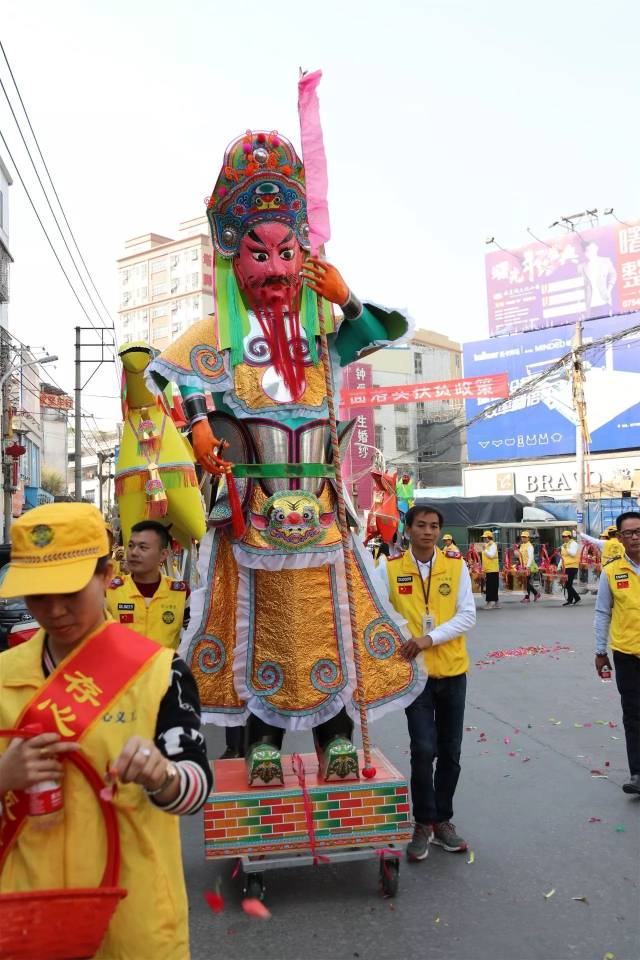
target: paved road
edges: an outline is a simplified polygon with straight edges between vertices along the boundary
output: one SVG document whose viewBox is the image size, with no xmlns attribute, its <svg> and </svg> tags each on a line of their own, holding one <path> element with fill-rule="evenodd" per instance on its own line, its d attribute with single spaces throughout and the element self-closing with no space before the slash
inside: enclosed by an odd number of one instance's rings
<svg viewBox="0 0 640 960">
<path fill-rule="evenodd" d="M 640 958 L 640 801 L 625 796 L 619 787 L 628 774 L 616 684 L 604 685 L 594 676 L 591 631 L 594 597 L 585 597 L 578 608 L 561 608 L 557 597 L 526 607 L 510 601 L 497 611 L 479 611 L 478 625 L 469 638 L 472 661 L 483 662 L 491 651 L 541 643 L 571 647 L 552 654 L 503 659 L 490 666 L 475 666 L 470 673 L 461 778 L 456 799 L 455 822 L 475 853 L 475 861 L 434 848 L 425 863 L 402 865 L 398 898 L 391 901 L 378 896 L 376 866 L 366 862 L 268 873 L 267 902 L 274 916 L 267 924 L 247 917 L 241 912 L 239 879 L 230 880 L 231 866 L 204 862 L 200 815 L 183 824 L 185 865 L 190 897 L 193 960 L 300 960 L 385 960 L 395 958 L 427 960 L 569 960 L 601 960 L 608 951 L 619 960 Z M 409 771 L 404 714 L 393 714 L 373 728 L 373 739 L 402 771 Z M 220 917 L 210 913 L 201 895 L 220 874 L 228 907 Z M 310 735 L 287 737 L 287 748 L 311 750 Z M 224 748 L 220 730 L 208 731 L 213 756 Z M 597 768 L 608 777 L 596 780 L 590 773 Z"/>
</svg>

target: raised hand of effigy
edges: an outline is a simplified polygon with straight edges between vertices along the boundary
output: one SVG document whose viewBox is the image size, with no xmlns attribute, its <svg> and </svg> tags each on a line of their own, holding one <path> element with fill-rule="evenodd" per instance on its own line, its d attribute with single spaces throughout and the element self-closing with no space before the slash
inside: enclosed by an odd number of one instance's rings
<svg viewBox="0 0 640 960">
<path fill-rule="evenodd" d="M 327 262 L 316 257 L 310 257 L 304 262 L 301 276 L 304 282 L 315 292 L 319 294 L 327 300 L 340 306 L 344 305 L 349 299 L 349 289 L 337 268 Z"/>
</svg>

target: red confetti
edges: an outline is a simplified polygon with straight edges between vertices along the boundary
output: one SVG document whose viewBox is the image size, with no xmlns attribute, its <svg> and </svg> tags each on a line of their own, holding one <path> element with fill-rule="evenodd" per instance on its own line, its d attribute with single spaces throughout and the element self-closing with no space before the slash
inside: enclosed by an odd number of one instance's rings
<svg viewBox="0 0 640 960">
<path fill-rule="evenodd" d="M 210 908 L 214 913 L 218 914 L 224 912 L 224 898 L 217 892 L 209 891 L 205 891 L 204 896 Z"/>
<path fill-rule="evenodd" d="M 510 757 L 518 756 L 516 755 L 518 754 L 514 751 L 510 751 L 509 754 Z"/>
<path fill-rule="evenodd" d="M 480 661 L 480 663 L 494 662 L 498 660 L 509 658 L 542 654 L 547 654 L 557 652 L 563 650 L 572 650 L 569 646 L 556 643 L 553 647 L 549 647 L 542 645 L 536 645 L 524 646 L 516 648 L 507 648 L 491 652 L 487 656 L 491 659 L 488 661 Z"/>
<path fill-rule="evenodd" d="M 588 820 L 589 823 L 597 823 L 602 822 L 601 818 L 591 816 Z"/>
<path fill-rule="evenodd" d="M 609 728 L 617 728 L 617 723 L 613 722 L 614 721 L 609 721 L 608 724 Z"/>
<path fill-rule="evenodd" d="M 610 766 L 610 762 L 609 761 L 605 761 L 604 765 L 605 767 L 609 767 Z"/>
<path fill-rule="evenodd" d="M 506 736 L 503 739 L 504 744 L 508 744 L 512 741 L 510 741 L 510 737 Z"/>
<path fill-rule="evenodd" d="M 241 903 L 243 911 L 250 916 L 261 919 L 266 920 L 271 918 L 271 913 L 263 903 L 258 898 L 244 898 Z"/>
</svg>

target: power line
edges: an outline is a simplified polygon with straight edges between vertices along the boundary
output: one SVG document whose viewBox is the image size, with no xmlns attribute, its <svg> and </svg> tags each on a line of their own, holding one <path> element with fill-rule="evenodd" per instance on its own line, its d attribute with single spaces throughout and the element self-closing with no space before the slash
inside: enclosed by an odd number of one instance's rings
<svg viewBox="0 0 640 960">
<path fill-rule="evenodd" d="M 0 48 L 8 69 L 31 133 L 54 194 L 68 230 L 76 250 L 85 269 L 86 273 L 111 325 L 115 333 L 115 326 L 108 309 L 105 304 L 99 292 L 88 267 L 81 252 L 59 196 L 54 184 L 49 170 L 45 160 L 37 137 L 34 130 L 16 80 L 3 45 L 0 39 Z M 3 87 L 4 92 L 19 130 L 21 130 L 12 108 L 7 94 Z"/>
</svg>

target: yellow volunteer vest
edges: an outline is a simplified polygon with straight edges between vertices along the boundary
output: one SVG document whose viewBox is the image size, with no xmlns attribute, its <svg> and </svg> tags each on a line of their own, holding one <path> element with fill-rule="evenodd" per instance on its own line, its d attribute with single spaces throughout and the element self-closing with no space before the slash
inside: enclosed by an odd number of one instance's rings
<svg viewBox="0 0 640 960">
<path fill-rule="evenodd" d="M 578 550 L 575 556 L 571 556 L 566 548 L 565 544 L 562 544 L 561 551 L 562 559 L 565 569 L 579 568 L 579 557 L 580 551 Z"/>
<path fill-rule="evenodd" d="M 621 542 L 615 538 L 606 540 L 602 552 L 602 558 L 603 562 L 624 556 L 624 548 Z"/>
<path fill-rule="evenodd" d="M 418 569 L 411 552 L 407 550 L 402 556 L 387 563 L 390 600 L 395 609 L 407 620 L 412 636 L 418 637 L 423 634 L 422 626 L 425 604 Z M 454 616 L 463 561 L 459 558 L 446 557 L 440 549 L 436 548 L 429 597 L 429 613 L 434 617 L 437 626 L 449 620 Z M 470 668 L 465 638 L 462 634 L 452 640 L 425 650 L 421 655 L 429 675 L 438 678 L 461 675 Z"/>
<path fill-rule="evenodd" d="M 186 583 L 163 576 L 157 591 L 147 606 L 131 575 L 112 579 L 106 595 L 108 609 L 112 617 L 118 622 L 154 640 L 164 646 L 176 650 L 179 644 L 186 603 L 187 591 Z"/>
<path fill-rule="evenodd" d="M 487 557 L 485 553 L 486 547 L 483 547 L 481 558 L 483 571 L 486 573 L 494 573 L 499 571 L 499 559 L 497 553 L 495 557 Z"/>
<path fill-rule="evenodd" d="M 612 560 L 604 566 L 603 572 L 607 577 L 613 600 L 610 633 L 611 648 L 620 652 L 640 656 L 640 578 L 625 556 Z"/>
<path fill-rule="evenodd" d="M 129 892 L 116 911 L 97 957 L 103 960 L 189 960 L 187 902 L 181 854 L 179 818 L 155 808 L 138 784 L 119 784 L 114 800 L 117 812 L 122 856 L 120 883 Z M 0 892 L 98 886 L 106 860 L 106 839 L 97 799 L 80 772 L 67 764 L 63 781 L 64 823 L 43 831 L 27 821 L 8 855 L 0 879 Z M 153 740 L 160 703 L 169 686 L 172 652 L 161 650 L 105 713 L 89 728 L 82 741 L 82 749 L 101 774 L 109 767 L 132 735 Z M 31 640 L 0 655 L 0 728 L 11 728 L 45 679 L 42 669 L 43 630 L 39 630 Z M 108 670 L 109 650 L 105 649 L 104 665 Z"/>
</svg>

